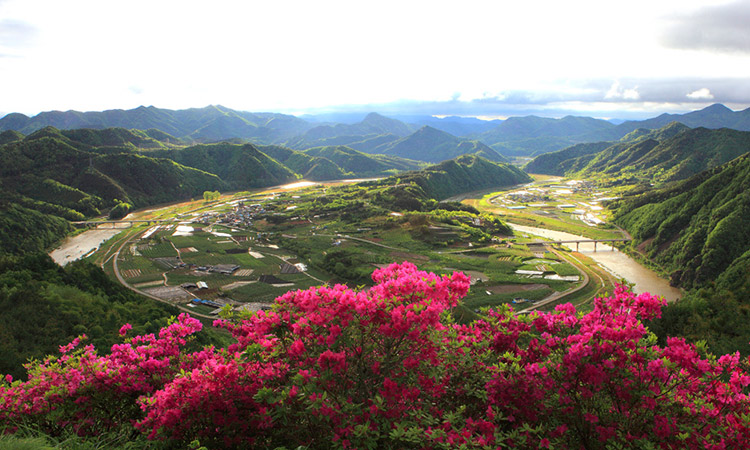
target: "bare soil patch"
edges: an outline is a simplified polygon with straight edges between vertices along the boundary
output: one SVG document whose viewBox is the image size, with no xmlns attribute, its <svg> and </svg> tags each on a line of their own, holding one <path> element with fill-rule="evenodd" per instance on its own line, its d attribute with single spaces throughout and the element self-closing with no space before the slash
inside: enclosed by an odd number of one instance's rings
<svg viewBox="0 0 750 450">
<path fill-rule="evenodd" d="M 143 290 L 149 294 L 166 300 L 173 301 L 182 300 L 192 298 L 190 294 L 183 289 L 179 287 L 175 286 L 162 286 Z"/>
</svg>

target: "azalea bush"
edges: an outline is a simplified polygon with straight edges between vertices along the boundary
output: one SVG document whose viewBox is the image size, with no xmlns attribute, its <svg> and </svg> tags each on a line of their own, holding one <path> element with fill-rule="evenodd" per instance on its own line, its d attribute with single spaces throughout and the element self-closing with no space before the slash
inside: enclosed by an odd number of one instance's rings
<svg viewBox="0 0 750 450">
<path fill-rule="evenodd" d="M 592 312 L 580 314 L 570 305 L 559 305 L 554 312 L 517 315 L 508 307 L 485 311 L 482 319 L 465 326 L 452 323 L 450 311 L 468 291 L 469 279 L 461 273 L 438 276 L 404 262 L 373 272 L 374 287 L 354 291 L 341 285 L 290 292 L 278 298 L 271 310 L 228 316 L 214 324 L 232 333 L 237 342 L 225 349 L 195 348 L 190 337 L 202 328 L 198 321 L 183 314 L 157 335 L 127 337 L 128 325 L 121 330 L 126 340 L 104 357 L 78 339 L 61 348 L 61 356 L 30 364 L 28 381 L 6 380 L 0 389 L 0 421 L 10 433 L 17 427 L 35 427 L 49 434 L 72 430 L 81 435 L 96 435 L 103 432 L 145 437 L 168 446 L 182 448 L 197 440 L 208 448 L 468 448 L 590 449 L 601 448 L 748 448 L 750 441 L 747 362 L 735 354 L 717 358 L 680 339 L 672 339 L 662 348 L 641 321 L 658 317 L 664 300 L 647 294 L 635 295 L 622 286 L 609 298 L 597 299 Z"/>
</svg>

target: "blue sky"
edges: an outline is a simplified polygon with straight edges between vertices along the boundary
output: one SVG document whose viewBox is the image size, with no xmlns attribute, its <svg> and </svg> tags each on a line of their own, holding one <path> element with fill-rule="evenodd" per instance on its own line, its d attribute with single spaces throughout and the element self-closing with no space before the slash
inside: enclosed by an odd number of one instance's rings
<svg viewBox="0 0 750 450">
<path fill-rule="evenodd" d="M 609 118 L 646 118 L 665 112 L 685 112 L 719 102 L 737 110 L 750 107 L 750 1 L 663 0 L 599 1 L 395 1 L 240 1 L 0 0 L 0 115 L 16 111 L 31 115 L 47 110 L 84 110 L 127 109 L 145 105 L 176 109 L 217 104 L 240 110 L 303 113 L 376 110 L 385 113 L 502 117 L 533 114 L 554 117 L 570 114 Z"/>
</svg>

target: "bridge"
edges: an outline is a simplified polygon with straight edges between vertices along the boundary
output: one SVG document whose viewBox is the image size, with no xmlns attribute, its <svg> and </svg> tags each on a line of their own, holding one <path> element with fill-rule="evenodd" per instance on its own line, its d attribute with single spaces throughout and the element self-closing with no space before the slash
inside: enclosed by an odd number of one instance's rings
<svg viewBox="0 0 750 450">
<path fill-rule="evenodd" d="M 594 243 L 594 253 L 597 249 L 597 243 L 602 243 L 629 242 L 633 239 L 619 238 L 621 239 L 585 239 L 569 240 L 547 241 L 535 241 L 531 244 L 541 244 L 545 245 L 554 244 L 559 244 L 576 243 L 576 251 L 579 251 L 579 244 L 584 243 Z M 611 251 L 614 251 L 614 246 L 611 246 Z"/>
<path fill-rule="evenodd" d="M 114 220 L 92 221 L 73 221 L 69 223 L 79 226 L 94 226 L 106 224 L 112 224 L 112 228 L 116 228 L 116 224 L 128 224 L 131 226 L 135 224 L 142 224 L 144 223 L 149 225 L 153 224 L 170 223 L 174 222 L 174 220 L 161 220 L 154 219 L 150 220 Z"/>
</svg>

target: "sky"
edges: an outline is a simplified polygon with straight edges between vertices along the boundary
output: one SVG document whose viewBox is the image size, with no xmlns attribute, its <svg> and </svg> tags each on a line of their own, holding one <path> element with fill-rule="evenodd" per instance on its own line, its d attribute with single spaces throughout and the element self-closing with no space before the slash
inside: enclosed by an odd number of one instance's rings
<svg viewBox="0 0 750 450">
<path fill-rule="evenodd" d="M 719 102 L 735 110 L 750 108 L 750 0 L 645 0 L 613 1 L 591 0 L 490 0 L 306 1 L 78 0 L 0 0 L 0 116 L 14 111 L 30 115 L 49 110 L 97 111 L 152 106 L 179 109 L 218 104 L 237 110 L 282 112 L 292 114 L 373 111 L 389 114 L 457 115 L 490 118 L 530 115 L 561 117 L 569 114 L 608 118 L 636 119 L 694 110 Z"/>
</svg>

